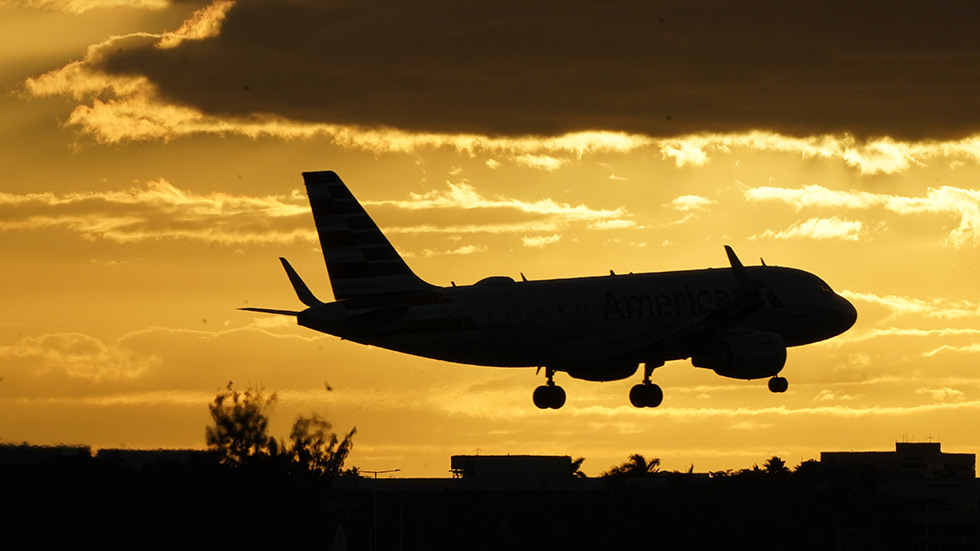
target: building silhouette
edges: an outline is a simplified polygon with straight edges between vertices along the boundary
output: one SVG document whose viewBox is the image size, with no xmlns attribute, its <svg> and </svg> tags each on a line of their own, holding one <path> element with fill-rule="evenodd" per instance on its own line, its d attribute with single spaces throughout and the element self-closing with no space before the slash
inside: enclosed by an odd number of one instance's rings
<svg viewBox="0 0 980 551">
<path fill-rule="evenodd" d="M 980 486 L 975 476 L 975 454 L 945 454 L 938 443 L 900 443 L 890 452 L 826 452 L 791 471 L 755 468 L 711 473 L 659 472 L 638 476 L 574 477 L 569 456 L 452 456 L 449 465 L 454 478 L 373 478 L 349 475 L 332 478 L 302 476 L 267 465 L 243 468 L 221 467 L 202 452 L 163 450 L 92 450 L 81 447 L 0 446 L 0 527 L 5 549 L 74 547 L 98 540 L 104 549 L 173 548 L 192 540 L 209 547 L 427 550 L 432 549 L 623 549 L 632 548 L 871 549 L 908 550 L 980 548 Z"/>
<path fill-rule="evenodd" d="M 862 468 L 867 467 L 874 468 L 888 478 L 906 478 L 914 477 L 927 478 L 966 479 L 975 479 L 976 455 L 967 453 L 946 453 L 941 451 L 941 444 L 937 442 L 900 442 L 895 444 L 895 452 L 866 451 L 862 452 L 822 452 L 820 462 L 824 467 Z"/>
</svg>

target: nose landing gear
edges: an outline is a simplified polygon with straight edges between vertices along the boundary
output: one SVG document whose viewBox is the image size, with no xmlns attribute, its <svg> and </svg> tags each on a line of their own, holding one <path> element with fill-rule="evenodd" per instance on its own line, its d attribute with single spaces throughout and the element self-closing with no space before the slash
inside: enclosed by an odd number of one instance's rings
<svg viewBox="0 0 980 551">
<path fill-rule="evenodd" d="M 533 397 L 533 401 L 536 407 L 540 409 L 559 409 L 565 404 L 566 398 L 566 394 L 562 387 L 556 385 L 553 380 L 554 370 L 546 367 L 546 373 L 547 381 L 545 385 L 539 386 L 534 390 Z"/>
</svg>

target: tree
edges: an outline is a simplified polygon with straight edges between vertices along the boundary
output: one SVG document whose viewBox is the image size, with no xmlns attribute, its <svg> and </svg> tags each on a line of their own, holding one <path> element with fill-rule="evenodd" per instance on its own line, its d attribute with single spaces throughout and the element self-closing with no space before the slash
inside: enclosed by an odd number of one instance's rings
<svg viewBox="0 0 980 551">
<path fill-rule="evenodd" d="M 653 458 L 648 461 L 642 454 L 631 454 L 627 462 L 621 465 L 613 467 L 610 471 L 602 474 L 603 477 L 619 476 L 632 477 L 645 477 L 657 472 L 661 463 L 659 458 Z"/>
<path fill-rule="evenodd" d="M 233 383 L 229 382 L 225 391 L 220 392 L 209 406 L 213 425 L 206 427 L 206 442 L 209 450 L 215 452 L 221 464 L 236 467 L 259 464 L 271 465 L 327 476 L 335 476 L 342 473 L 343 466 L 353 446 L 354 428 L 341 439 L 331 431 L 331 424 L 315 413 L 308 417 L 299 416 L 294 423 L 290 435 L 290 447 L 268 434 L 269 411 L 277 398 L 275 393 L 268 397 L 261 389 L 250 388 L 242 392 L 233 389 Z"/>
<path fill-rule="evenodd" d="M 581 469 L 582 464 L 584 463 L 585 459 L 584 457 L 579 457 L 571 462 L 571 473 L 573 477 L 582 479 L 583 478 L 587 478 L 587 476 Z"/>
<path fill-rule="evenodd" d="M 225 391 L 219 393 L 208 407 L 214 424 L 206 428 L 205 438 L 208 449 L 216 453 L 221 464 L 238 467 L 259 460 L 277 457 L 282 446 L 268 434 L 268 416 L 267 411 L 277 399 L 275 393 L 267 397 L 261 389 L 248 388 L 244 393 L 233 389 L 233 384 L 230 380 Z"/>
<path fill-rule="evenodd" d="M 772 456 L 763 464 L 763 470 L 768 474 L 785 473 L 790 471 L 783 460 L 777 456 Z"/>
<path fill-rule="evenodd" d="M 310 417 L 299 417 L 295 422 L 289 435 L 293 445 L 289 451 L 293 465 L 303 470 L 320 475 L 335 476 L 342 473 L 343 465 L 353 445 L 352 439 L 356 431 L 355 427 L 340 441 L 334 432 L 329 432 L 332 425 L 315 413 Z"/>
</svg>

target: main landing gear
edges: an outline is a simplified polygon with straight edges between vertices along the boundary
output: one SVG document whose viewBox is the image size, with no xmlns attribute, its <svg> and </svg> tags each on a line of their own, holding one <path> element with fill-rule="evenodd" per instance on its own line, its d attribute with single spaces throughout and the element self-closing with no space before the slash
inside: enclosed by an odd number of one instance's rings
<svg viewBox="0 0 980 551">
<path fill-rule="evenodd" d="M 775 376 L 768 381 L 768 387 L 771 392 L 776 393 L 781 393 L 785 392 L 788 388 L 788 383 L 787 379 L 782 377 Z"/>
<path fill-rule="evenodd" d="M 546 367 L 547 384 L 535 388 L 533 395 L 533 401 L 536 407 L 540 409 L 559 409 L 565 404 L 566 398 L 566 394 L 562 387 L 556 385 L 553 380 L 554 370 Z"/>
<path fill-rule="evenodd" d="M 646 364 L 644 366 L 644 377 L 642 383 L 633 386 L 630 391 L 629 398 L 632 405 L 637 408 L 648 407 L 657 407 L 663 402 L 663 392 L 660 386 L 649 381 L 654 367 Z"/>
</svg>

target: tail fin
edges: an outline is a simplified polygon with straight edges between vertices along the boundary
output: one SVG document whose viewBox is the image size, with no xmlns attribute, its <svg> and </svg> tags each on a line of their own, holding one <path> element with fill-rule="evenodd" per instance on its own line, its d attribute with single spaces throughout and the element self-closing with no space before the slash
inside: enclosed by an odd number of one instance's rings
<svg viewBox="0 0 980 551">
<path fill-rule="evenodd" d="M 424 290 L 432 287 L 414 274 L 341 180 L 337 174 L 331 171 L 303 173 L 305 183 L 334 295 L 337 300 L 382 293 Z"/>
</svg>

